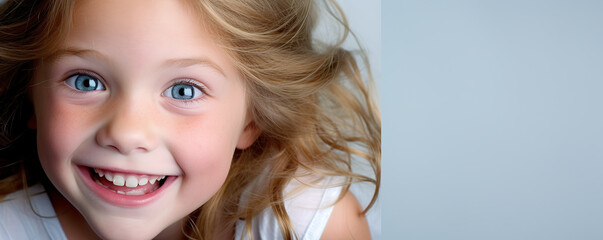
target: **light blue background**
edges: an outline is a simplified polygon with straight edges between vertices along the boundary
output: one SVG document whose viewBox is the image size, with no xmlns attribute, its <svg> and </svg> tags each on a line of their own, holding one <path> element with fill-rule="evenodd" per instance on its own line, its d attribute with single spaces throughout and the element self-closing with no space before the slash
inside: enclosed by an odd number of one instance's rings
<svg viewBox="0 0 603 240">
<path fill-rule="evenodd" d="M 571 1 L 541 1 L 533 0 L 481 1 L 459 0 L 406 1 L 384 0 L 382 4 L 382 85 L 381 90 L 383 113 L 383 239 L 603 239 L 603 108 L 603 2 L 583 0 Z"/>
</svg>

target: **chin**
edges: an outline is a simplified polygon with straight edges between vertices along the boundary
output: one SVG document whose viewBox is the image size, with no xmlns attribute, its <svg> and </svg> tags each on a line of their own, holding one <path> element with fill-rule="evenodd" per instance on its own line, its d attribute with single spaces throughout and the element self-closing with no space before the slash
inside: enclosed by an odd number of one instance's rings
<svg viewBox="0 0 603 240">
<path fill-rule="evenodd" d="M 105 220 L 96 220 L 89 219 L 88 222 L 91 227 L 100 238 L 105 239 L 118 240 L 122 239 L 133 240 L 153 239 L 160 235 L 164 229 L 169 229 L 169 224 L 166 223 L 162 224 L 157 224 L 157 222 L 140 220 L 123 219 Z M 177 230 L 179 231 L 181 227 L 177 226 Z M 173 236 L 169 239 L 174 239 Z"/>
</svg>

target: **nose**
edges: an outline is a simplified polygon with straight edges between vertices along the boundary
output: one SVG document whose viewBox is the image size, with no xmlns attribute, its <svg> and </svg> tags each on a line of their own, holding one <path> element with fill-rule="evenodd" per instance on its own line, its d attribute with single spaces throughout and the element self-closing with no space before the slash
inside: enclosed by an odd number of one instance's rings
<svg viewBox="0 0 603 240">
<path fill-rule="evenodd" d="M 135 101 L 127 101 L 119 103 L 106 107 L 110 110 L 104 112 L 109 113 L 103 125 L 98 131 L 96 135 L 96 140 L 99 145 L 103 147 L 118 151 L 122 154 L 127 155 L 137 152 L 149 152 L 153 150 L 157 147 L 158 141 L 157 137 L 154 131 L 153 122 L 153 117 L 142 104 L 135 104 Z"/>
</svg>

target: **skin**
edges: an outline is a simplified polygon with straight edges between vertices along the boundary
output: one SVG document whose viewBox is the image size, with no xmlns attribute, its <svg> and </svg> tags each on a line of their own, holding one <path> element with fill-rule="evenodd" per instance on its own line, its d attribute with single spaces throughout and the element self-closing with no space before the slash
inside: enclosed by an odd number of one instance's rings
<svg viewBox="0 0 603 240">
<path fill-rule="evenodd" d="M 72 28 L 61 49 L 56 55 L 39 63 L 33 81 L 32 96 L 35 112 L 40 161 L 45 172 L 60 194 L 51 194 L 51 199 L 67 235 L 71 237 L 90 235 L 88 224 L 98 236 L 107 239 L 147 239 L 152 238 L 177 239 L 182 237 L 179 230 L 183 218 L 204 203 L 217 192 L 226 178 L 235 149 L 249 147 L 258 135 L 248 115 L 244 85 L 240 76 L 225 52 L 218 48 L 193 12 L 179 1 L 114 0 L 92 1 L 82 0 L 77 3 Z M 176 176 L 176 181 L 164 190 L 156 201 L 140 207 L 122 207 L 106 202 L 89 190 L 78 171 L 79 166 L 118 169 L 131 172 Z M 171 98 L 169 89 L 178 84 L 194 85 L 200 97 L 187 101 Z M 77 90 L 73 83 L 78 74 L 92 77 L 105 87 L 92 91 Z M 69 214 L 74 206 L 81 214 Z M 80 221 L 82 215 L 86 221 Z"/>
<path fill-rule="evenodd" d="M 334 207 L 321 238 L 323 240 L 354 239 L 371 239 L 370 232 L 366 218 L 362 212 L 363 210 L 361 206 L 351 192 L 348 192 Z"/>
</svg>

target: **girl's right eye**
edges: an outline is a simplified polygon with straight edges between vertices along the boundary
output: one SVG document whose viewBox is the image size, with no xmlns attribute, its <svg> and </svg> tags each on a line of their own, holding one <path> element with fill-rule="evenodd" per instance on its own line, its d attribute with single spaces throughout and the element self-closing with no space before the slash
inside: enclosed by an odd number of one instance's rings
<svg viewBox="0 0 603 240">
<path fill-rule="evenodd" d="M 68 86 L 79 91 L 88 91 L 105 90 L 105 87 L 102 82 L 98 79 L 94 77 L 84 74 L 76 74 L 70 77 L 65 81 Z"/>
</svg>

